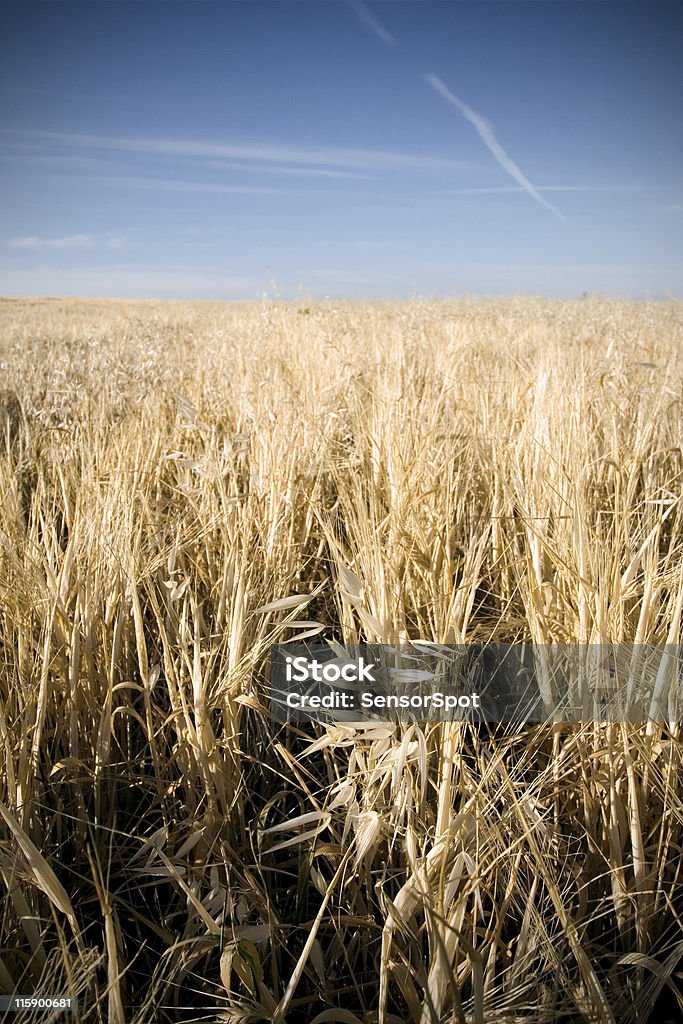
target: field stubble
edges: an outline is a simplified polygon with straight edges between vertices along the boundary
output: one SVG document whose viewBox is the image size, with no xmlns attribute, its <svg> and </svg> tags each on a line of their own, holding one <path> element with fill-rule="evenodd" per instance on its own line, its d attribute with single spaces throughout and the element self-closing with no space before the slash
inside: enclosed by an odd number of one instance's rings
<svg viewBox="0 0 683 1024">
<path fill-rule="evenodd" d="M 210 304 L 2 300 L 0 306 L 0 731 L 3 764 L 0 812 L 0 876 L 5 889 L 0 927 L 0 990 L 77 994 L 80 1021 L 143 1024 L 194 1020 L 446 1024 L 631 1024 L 680 1019 L 683 952 L 681 854 L 683 815 L 681 726 L 574 725 L 479 732 L 457 725 L 298 728 L 276 724 L 267 713 L 269 645 L 308 634 L 346 641 L 679 643 L 683 602 L 681 306 L 588 299 L 566 303 L 520 298 L 506 301 Z"/>
</svg>

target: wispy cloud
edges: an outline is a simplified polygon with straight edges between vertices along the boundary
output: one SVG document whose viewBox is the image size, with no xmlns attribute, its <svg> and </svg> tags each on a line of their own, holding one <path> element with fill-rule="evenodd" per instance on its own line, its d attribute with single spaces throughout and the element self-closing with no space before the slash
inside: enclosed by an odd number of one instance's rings
<svg viewBox="0 0 683 1024">
<path fill-rule="evenodd" d="M 6 244 L 12 248 L 29 249 L 84 249 L 93 248 L 96 244 L 93 236 L 88 234 L 76 234 L 68 236 L 55 238 L 43 238 L 36 236 L 23 236 L 10 239 Z"/>
<path fill-rule="evenodd" d="M 48 154 L 35 152 L 34 148 L 23 149 L 17 152 L 0 151 L 0 164 L 14 164 L 18 163 L 32 166 L 62 169 L 69 171 L 106 169 L 111 167 L 111 160 L 79 155 L 61 154 Z"/>
<path fill-rule="evenodd" d="M 186 181 L 173 179 L 127 176 L 99 176 L 91 180 L 96 181 L 100 184 L 122 187 L 194 193 L 234 194 L 251 195 L 288 195 L 287 190 L 262 186 L 232 185 L 199 181 Z"/>
<path fill-rule="evenodd" d="M 202 165 L 217 166 L 224 169 L 292 177 L 300 177 L 326 179 L 357 180 L 373 180 L 373 175 L 365 173 L 324 168 L 296 167 L 289 167 L 270 164 L 240 163 L 219 160 L 201 160 Z"/>
<path fill-rule="evenodd" d="M 201 157 L 192 157 L 193 161 L 207 167 L 217 167 L 223 170 L 232 170 L 276 176 L 368 181 L 373 179 L 373 175 L 356 171 L 317 167 L 294 167 L 265 163 L 248 163 Z M 86 171 L 109 170 L 116 165 L 116 161 L 111 159 L 78 155 L 37 153 L 33 147 L 17 152 L 0 152 L 0 163 L 19 163 L 31 166 L 49 167 L 71 171 L 82 170 Z M 180 154 L 182 159 L 186 154 Z"/>
<path fill-rule="evenodd" d="M 460 112 L 474 127 L 482 140 L 502 168 L 530 195 L 542 206 L 554 213 L 561 221 L 566 219 L 559 209 L 545 199 L 526 177 L 517 165 L 508 155 L 496 137 L 492 127 L 481 115 L 450 91 L 440 78 L 430 72 L 423 76 L 430 86 Z"/>
<path fill-rule="evenodd" d="M 374 14 L 363 0 L 349 0 L 349 5 L 353 10 L 363 25 L 388 47 L 392 48 L 397 46 L 397 40 Z"/>
<path fill-rule="evenodd" d="M 390 171 L 398 169 L 413 169 L 417 171 L 454 170 L 473 167 L 472 163 L 436 156 L 385 150 L 333 147 L 302 146 L 272 143 L 223 143 L 182 139 L 113 137 L 75 133 L 49 132 L 12 132 L 13 137 L 29 137 L 47 144 L 57 144 L 85 149 L 135 153 L 191 159 L 205 159 L 256 162 L 263 165 L 276 165 L 280 171 L 312 168 L 324 168 L 331 172 L 340 169 L 367 171 Z M 296 165 L 288 169 L 282 165 Z"/>
<path fill-rule="evenodd" d="M 557 192 L 565 193 L 578 192 L 636 192 L 649 190 L 652 186 L 630 185 L 553 185 L 551 186 L 536 186 L 536 191 L 540 193 Z M 491 186 L 454 188 L 434 191 L 430 194 L 434 196 L 466 195 L 475 194 L 494 194 L 501 193 L 505 194 L 527 192 L 527 189 L 520 185 L 518 186 Z"/>
<path fill-rule="evenodd" d="M 60 250 L 69 249 L 73 250 L 86 249 L 92 249 L 101 246 L 108 249 L 122 249 L 128 244 L 127 236 L 115 235 L 104 238 L 98 238 L 94 235 L 81 233 L 62 237 L 50 238 L 35 236 L 21 236 L 9 239 L 6 243 L 7 247 L 29 250 L 48 250 L 55 249 Z"/>
</svg>

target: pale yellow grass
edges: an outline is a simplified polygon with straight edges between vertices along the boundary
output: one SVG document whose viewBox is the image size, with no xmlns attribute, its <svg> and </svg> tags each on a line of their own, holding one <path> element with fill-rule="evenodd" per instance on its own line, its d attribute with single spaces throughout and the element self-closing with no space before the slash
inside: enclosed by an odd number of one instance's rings
<svg viewBox="0 0 683 1024">
<path fill-rule="evenodd" d="M 646 1024 L 681 1019 L 683 760 L 679 726 L 591 725 L 482 732 L 455 726 L 300 729 L 278 726 L 267 713 L 270 644 L 306 634 L 338 639 L 679 643 L 683 602 L 683 388 L 680 303 L 556 302 L 519 298 L 506 301 L 288 304 L 200 304 L 49 300 L 0 301 L 0 742 L 2 749 L 0 873 L 6 893 L 0 927 L 0 990 L 67 992 L 79 996 L 78 1021 L 142 1024 L 197 1020 L 331 1022 Z"/>
</svg>

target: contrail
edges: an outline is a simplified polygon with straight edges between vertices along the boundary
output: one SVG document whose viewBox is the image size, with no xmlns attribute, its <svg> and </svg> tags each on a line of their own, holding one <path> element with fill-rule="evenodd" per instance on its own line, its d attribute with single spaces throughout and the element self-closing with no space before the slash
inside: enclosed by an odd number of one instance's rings
<svg viewBox="0 0 683 1024">
<path fill-rule="evenodd" d="M 537 190 L 508 155 L 496 138 L 491 126 L 482 116 L 453 94 L 437 76 L 427 72 L 424 76 L 426 81 L 453 106 L 474 126 L 480 137 L 502 168 L 528 193 L 541 205 L 551 211 L 562 221 L 566 219 L 560 210 L 543 198 Z"/>
<path fill-rule="evenodd" d="M 349 4 L 363 24 L 378 38 L 387 46 L 391 48 L 397 46 L 397 41 L 394 36 L 390 33 L 380 21 L 370 10 L 366 3 L 361 0 L 349 0 Z"/>
<path fill-rule="evenodd" d="M 534 199 L 542 206 L 550 211 L 562 221 L 567 220 L 558 208 L 546 200 L 526 177 L 518 166 L 507 154 L 497 139 L 492 127 L 485 118 L 449 90 L 442 80 L 432 73 L 425 73 L 424 77 L 427 82 L 465 117 L 475 128 L 480 137 L 501 167 Z M 348 0 L 349 4 L 365 27 L 384 43 L 387 47 L 396 47 L 397 40 L 371 11 L 364 0 Z"/>
</svg>

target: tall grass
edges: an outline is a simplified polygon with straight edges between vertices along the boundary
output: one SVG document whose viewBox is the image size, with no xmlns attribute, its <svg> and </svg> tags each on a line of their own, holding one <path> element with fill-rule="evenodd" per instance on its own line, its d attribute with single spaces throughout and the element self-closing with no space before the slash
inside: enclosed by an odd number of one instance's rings
<svg viewBox="0 0 683 1024">
<path fill-rule="evenodd" d="M 314 634 L 346 642 L 384 640 L 679 643 L 683 602 L 681 305 L 597 300 L 553 302 L 521 298 L 505 301 L 221 305 L 7 300 L 0 303 L 0 733 L 3 766 L 0 811 L 0 990 L 77 995 L 79 1021 L 140 1024 L 192 1021 L 350 1022 L 643 1024 L 681 1019 L 683 758 L 679 726 L 585 725 L 483 731 L 456 725 L 301 728 L 276 724 L 268 713 L 268 652 L 272 643 Z"/>
</svg>

